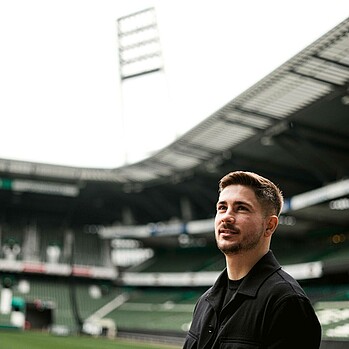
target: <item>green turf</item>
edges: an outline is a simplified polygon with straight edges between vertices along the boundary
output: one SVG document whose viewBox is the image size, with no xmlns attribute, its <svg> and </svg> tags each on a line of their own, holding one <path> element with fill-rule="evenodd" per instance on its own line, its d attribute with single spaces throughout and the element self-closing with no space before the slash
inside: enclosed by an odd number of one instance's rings
<svg viewBox="0 0 349 349">
<path fill-rule="evenodd" d="M 0 348 L 3 349 L 125 349 L 129 348 L 136 349 L 179 349 L 180 347 L 164 345 L 151 344 L 122 340 L 117 338 L 112 340 L 104 338 L 97 338 L 82 336 L 78 336 L 58 337 L 47 333 L 35 332 L 30 332 L 8 331 L 4 330 L 0 332 Z"/>
</svg>

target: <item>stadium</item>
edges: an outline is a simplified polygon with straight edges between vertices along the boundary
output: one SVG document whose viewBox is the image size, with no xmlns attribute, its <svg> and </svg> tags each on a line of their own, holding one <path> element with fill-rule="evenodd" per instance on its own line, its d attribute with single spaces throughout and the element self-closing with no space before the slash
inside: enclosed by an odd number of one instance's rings
<svg viewBox="0 0 349 349">
<path fill-rule="evenodd" d="M 197 299 L 214 281 L 224 267 L 224 257 L 216 248 L 213 231 L 213 220 L 219 179 L 228 172 L 241 169 L 256 172 L 271 179 L 282 188 L 286 202 L 271 248 L 285 269 L 298 280 L 311 299 L 323 329 L 322 349 L 347 348 L 349 342 L 349 32 L 348 18 L 194 127 L 175 141 L 144 160 L 113 169 L 86 168 L 4 159 L 0 160 L 0 337 L 3 333 L 28 335 L 41 332 L 63 337 L 80 335 L 109 338 L 113 346 L 119 339 L 127 339 L 135 349 L 138 342 L 160 343 L 180 348 L 190 324 L 193 309 Z"/>
</svg>

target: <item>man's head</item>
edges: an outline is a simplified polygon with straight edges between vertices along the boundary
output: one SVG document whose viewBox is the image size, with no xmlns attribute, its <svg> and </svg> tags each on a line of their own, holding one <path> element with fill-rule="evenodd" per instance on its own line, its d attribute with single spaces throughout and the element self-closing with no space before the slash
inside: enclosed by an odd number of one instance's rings
<svg viewBox="0 0 349 349">
<path fill-rule="evenodd" d="M 282 209 L 283 203 L 283 196 L 281 191 L 274 183 L 267 179 L 253 172 L 239 171 L 229 173 L 222 178 L 219 183 L 219 193 L 226 187 L 233 184 L 238 185 L 238 184 L 249 187 L 253 190 L 255 194 L 257 199 L 261 205 L 267 215 L 274 215 L 279 216 Z"/>
<path fill-rule="evenodd" d="M 218 247 L 226 255 L 251 252 L 260 255 L 268 251 L 270 244 L 270 240 L 278 224 L 278 216 L 281 210 L 283 202 L 281 191 L 270 181 L 254 173 L 239 171 L 229 173 L 223 177 L 219 183 L 219 196 L 216 209 L 215 224 L 215 235 Z"/>
</svg>

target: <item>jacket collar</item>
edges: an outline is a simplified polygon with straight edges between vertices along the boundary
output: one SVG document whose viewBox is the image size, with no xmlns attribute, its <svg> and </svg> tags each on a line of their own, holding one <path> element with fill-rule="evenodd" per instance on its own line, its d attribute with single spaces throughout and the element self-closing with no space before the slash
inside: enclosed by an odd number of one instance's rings
<svg viewBox="0 0 349 349">
<path fill-rule="evenodd" d="M 270 275 L 274 273 L 281 268 L 280 264 L 279 264 L 271 250 L 260 259 L 246 276 L 243 281 L 238 290 L 238 293 L 244 294 L 251 297 L 255 297 L 259 289 L 262 284 Z"/>
<path fill-rule="evenodd" d="M 237 292 L 237 293 L 245 295 L 249 297 L 255 297 L 260 287 L 265 280 L 272 274 L 281 268 L 272 251 L 271 250 L 263 256 L 254 266 L 246 276 L 243 280 Z M 219 294 L 226 291 L 228 275 L 227 274 L 227 269 L 225 268 L 218 278 L 215 283 L 212 287 L 206 298 L 214 307 L 218 306 L 217 301 L 219 298 Z"/>
</svg>

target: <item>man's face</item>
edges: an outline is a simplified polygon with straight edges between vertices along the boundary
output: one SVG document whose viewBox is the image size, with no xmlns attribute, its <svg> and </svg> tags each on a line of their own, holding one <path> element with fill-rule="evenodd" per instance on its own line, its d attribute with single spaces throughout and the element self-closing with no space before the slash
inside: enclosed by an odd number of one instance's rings
<svg viewBox="0 0 349 349">
<path fill-rule="evenodd" d="M 263 244 L 263 238 L 266 228 L 267 220 L 264 214 L 261 206 L 257 200 L 253 190 L 248 187 L 240 185 L 230 185 L 223 189 L 219 196 L 216 209 L 215 224 L 215 236 L 218 248 L 225 254 L 234 254 L 251 250 L 256 249 Z"/>
</svg>

